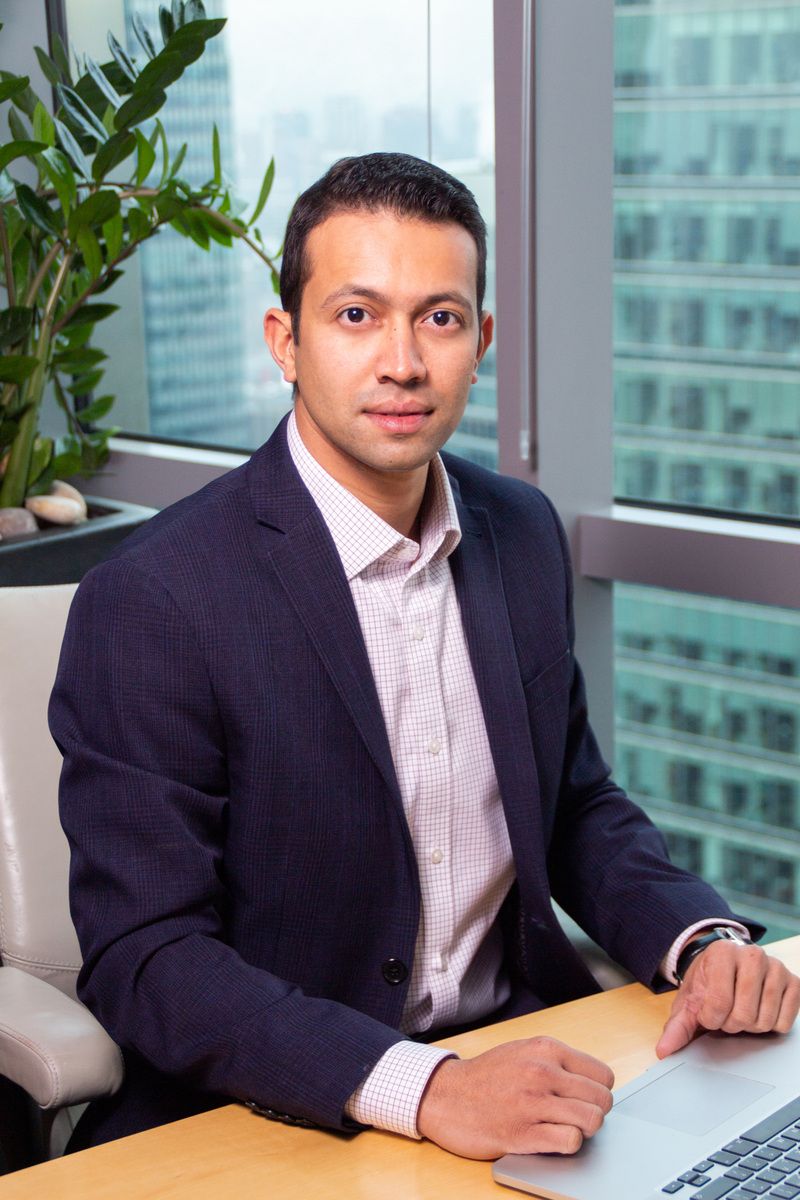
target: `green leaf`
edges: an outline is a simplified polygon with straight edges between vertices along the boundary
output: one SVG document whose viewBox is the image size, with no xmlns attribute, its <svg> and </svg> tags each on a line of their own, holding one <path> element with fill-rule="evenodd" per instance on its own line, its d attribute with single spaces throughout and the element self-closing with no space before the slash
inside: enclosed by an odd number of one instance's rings
<svg viewBox="0 0 800 1200">
<path fill-rule="evenodd" d="M 267 168 L 263 181 L 255 209 L 248 224 L 249 228 L 258 218 L 263 210 L 270 194 L 274 178 L 275 170 L 275 165 L 274 158 L 272 158 Z"/>
<path fill-rule="evenodd" d="M 37 481 L 49 464 L 53 453 L 53 441 L 49 438 L 38 437 L 34 440 L 29 469 L 26 488 L 30 487 Z"/>
<path fill-rule="evenodd" d="M 134 95 L 139 95 L 151 92 L 156 89 L 163 90 L 177 80 L 184 73 L 184 64 L 180 55 L 165 50 L 144 66 L 134 86 Z"/>
<path fill-rule="evenodd" d="M 206 16 L 205 9 L 202 0 L 186 0 L 185 9 L 185 24 L 199 20 L 205 20 Z"/>
<path fill-rule="evenodd" d="M 94 138 L 102 144 L 106 141 L 107 135 L 102 123 L 92 110 L 78 94 L 72 89 L 60 83 L 56 89 L 59 99 L 65 110 L 75 124 L 90 137 Z"/>
<path fill-rule="evenodd" d="M 271 270 L 271 275 L 273 290 L 276 295 L 280 295 L 280 278 L 278 273 L 273 267 Z"/>
<path fill-rule="evenodd" d="M 40 152 L 47 149 L 47 144 L 41 141 L 14 141 L 0 147 L 0 170 L 4 170 L 10 162 L 19 157 L 31 157 Z"/>
<path fill-rule="evenodd" d="M 66 154 L 70 160 L 74 169 L 85 179 L 91 179 L 91 173 L 89 163 L 75 137 L 65 124 L 55 117 L 54 122 L 57 138 Z"/>
<path fill-rule="evenodd" d="M 183 0 L 172 0 L 171 7 L 171 12 L 173 27 L 175 29 L 182 27 L 185 22 L 185 14 Z"/>
<path fill-rule="evenodd" d="M 73 395 L 79 396 L 86 395 L 92 391 L 102 379 L 105 373 L 104 369 L 98 369 L 79 375 L 71 384 L 67 386 L 66 390 Z"/>
<path fill-rule="evenodd" d="M 57 66 L 41 48 L 37 46 L 34 49 L 42 72 L 50 84 L 55 88 L 61 81 L 61 75 Z"/>
<path fill-rule="evenodd" d="M 52 363 L 56 369 L 67 373 L 78 373 L 95 366 L 108 358 L 107 354 L 99 348 L 86 346 L 74 348 L 70 347 L 53 355 Z"/>
<path fill-rule="evenodd" d="M 152 117 L 162 108 L 167 99 L 166 91 L 156 91 L 143 94 L 134 94 L 129 97 L 116 113 L 114 124 L 118 130 L 128 128 Z"/>
<path fill-rule="evenodd" d="M 25 217 L 48 235 L 54 234 L 59 235 L 61 231 L 52 211 L 45 201 L 36 195 L 34 191 L 25 184 L 17 184 L 16 189 L 17 200 L 20 210 Z"/>
<path fill-rule="evenodd" d="M 137 186 L 141 186 L 149 174 L 156 160 L 156 153 L 154 148 L 138 127 L 135 131 L 137 149 L 137 161 L 136 182 Z"/>
<path fill-rule="evenodd" d="M 181 166 L 188 150 L 188 143 L 183 143 L 171 167 L 168 178 L 173 179 Z"/>
<path fill-rule="evenodd" d="M 16 111 L 13 107 L 8 114 L 8 122 L 11 133 L 14 140 L 24 142 L 30 140 L 30 132 Z"/>
<path fill-rule="evenodd" d="M 111 170 L 130 156 L 136 148 L 136 138 L 128 129 L 114 134 L 108 140 L 97 152 L 92 167 L 92 174 L 95 181 L 99 183 Z"/>
<path fill-rule="evenodd" d="M 174 32 L 176 27 L 172 13 L 162 4 L 159 7 L 159 22 L 163 41 L 165 45 Z"/>
<path fill-rule="evenodd" d="M 75 238 L 81 230 L 97 227 L 110 220 L 120 212 L 120 199 L 116 192 L 110 189 L 104 189 L 90 194 L 75 210 L 69 222 L 69 236 Z"/>
<path fill-rule="evenodd" d="M 203 213 L 204 219 L 209 236 L 215 241 L 222 245 L 229 247 L 233 245 L 233 236 L 230 231 L 218 224 L 212 213 Z"/>
<path fill-rule="evenodd" d="M 27 88 L 30 82 L 30 78 L 26 76 L 22 77 L 10 76 L 7 73 L 3 73 L 7 76 L 0 85 L 0 102 L 10 99 L 19 94 Z"/>
<path fill-rule="evenodd" d="M 138 207 L 133 206 L 128 213 L 128 218 L 131 241 L 138 242 L 148 237 L 151 231 L 151 225 L 150 221 L 144 212 Z"/>
<path fill-rule="evenodd" d="M 87 69 L 98 88 L 109 102 L 115 110 L 121 105 L 122 99 L 108 79 L 104 72 L 97 62 L 87 55 L 85 60 Z"/>
<path fill-rule="evenodd" d="M 103 270 L 103 258 L 98 239 L 91 229 L 83 229 L 77 234 L 76 241 L 82 252 L 86 266 L 89 271 L 92 281 L 96 280 Z"/>
<path fill-rule="evenodd" d="M 109 31 L 107 37 L 110 50 L 115 61 L 120 69 L 127 77 L 131 82 L 135 83 L 137 76 L 137 71 L 135 65 L 114 35 Z"/>
<path fill-rule="evenodd" d="M 101 294 L 112 286 L 125 272 L 121 269 L 115 269 L 108 272 L 99 283 L 95 286 L 93 294 L 96 296 Z"/>
<path fill-rule="evenodd" d="M 145 52 L 150 59 L 154 59 L 157 52 L 152 38 L 139 13 L 135 12 L 133 18 L 133 26 L 135 34 Z"/>
<path fill-rule="evenodd" d="M 63 211 L 65 225 L 69 220 L 70 212 L 77 196 L 77 186 L 71 165 L 65 155 L 55 148 L 49 148 L 42 154 L 42 158 L 46 172 L 57 194 Z"/>
<path fill-rule="evenodd" d="M 82 457 L 80 453 L 73 453 L 71 454 L 62 454 L 53 458 L 52 463 L 53 477 L 60 479 L 68 478 L 80 472 L 82 468 Z M 82 414 L 79 414 L 79 419 L 82 419 Z"/>
<path fill-rule="evenodd" d="M 113 405 L 115 397 L 112 395 L 106 395 L 99 398 L 86 408 L 80 411 L 80 421 L 87 423 L 97 421 L 102 419 L 109 412 Z"/>
<path fill-rule="evenodd" d="M 36 107 L 33 120 L 33 126 L 34 136 L 38 141 L 42 142 L 51 147 L 55 145 L 55 128 L 53 119 L 47 111 L 41 101 Z"/>
<path fill-rule="evenodd" d="M 23 340 L 31 328 L 33 317 L 33 309 L 22 306 L 12 306 L 0 312 L 0 347 L 12 346 Z"/>
<path fill-rule="evenodd" d="M 215 187 L 220 187 L 222 179 L 221 154 L 219 132 L 215 122 L 213 126 L 212 145 L 213 167 L 214 172 L 213 179 L 213 183 Z"/>
<path fill-rule="evenodd" d="M 180 47 L 182 43 L 192 42 L 198 39 L 206 41 L 222 32 L 226 23 L 225 18 L 219 19 L 204 19 L 194 20 L 178 29 L 170 40 L 169 49 L 181 53 Z"/>
<path fill-rule="evenodd" d="M 53 30 L 51 41 L 52 58 L 58 67 L 64 80 L 71 85 L 71 74 L 69 60 L 64 44 L 58 32 Z"/>
<path fill-rule="evenodd" d="M 39 361 L 35 356 L 21 355 L 1 355 L 0 360 L 0 382 L 7 382 L 19 384 L 31 376 L 37 367 Z"/>
<path fill-rule="evenodd" d="M 114 217 L 104 223 L 102 227 L 103 236 L 106 244 L 107 259 L 109 263 L 113 262 L 118 256 L 123 248 L 124 226 L 122 215 L 119 211 Z"/>
<path fill-rule="evenodd" d="M 4 169 L 0 171 L 0 203 L 4 203 L 15 195 L 15 184 L 7 170 Z"/>
<path fill-rule="evenodd" d="M 189 235 L 194 242 L 202 249 L 206 251 L 209 249 L 209 232 L 202 214 L 190 211 L 184 214 L 184 219 L 188 225 Z"/>
<path fill-rule="evenodd" d="M 77 309 L 64 328 L 69 330 L 81 326 L 92 325 L 101 320 L 105 319 L 118 310 L 119 306 L 112 304 L 86 304 Z"/>
<path fill-rule="evenodd" d="M 23 88 L 15 90 L 10 97 L 14 105 L 27 115 L 31 120 L 36 106 L 39 101 L 38 97 L 28 85 Z M 4 83 L 12 80 L 15 82 L 20 78 L 10 72 L 4 70 L 0 70 L 0 78 Z"/>
</svg>

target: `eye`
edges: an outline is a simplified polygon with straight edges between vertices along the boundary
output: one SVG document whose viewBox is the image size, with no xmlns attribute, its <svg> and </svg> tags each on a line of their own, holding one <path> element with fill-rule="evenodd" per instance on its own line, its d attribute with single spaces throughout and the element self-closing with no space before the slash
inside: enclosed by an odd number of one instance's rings
<svg viewBox="0 0 800 1200">
<path fill-rule="evenodd" d="M 364 309 L 357 307 L 349 307 L 342 315 L 347 324 L 362 324 L 366 317 L 366 314 Z"/>
<path fill-rule="evenodd" d="M 438 310 L 431 314 L 430 319 L 435 326 L 443 328 L 456 323 L 456 319 L 455 314 L 447 310 Z"/>
</svg>

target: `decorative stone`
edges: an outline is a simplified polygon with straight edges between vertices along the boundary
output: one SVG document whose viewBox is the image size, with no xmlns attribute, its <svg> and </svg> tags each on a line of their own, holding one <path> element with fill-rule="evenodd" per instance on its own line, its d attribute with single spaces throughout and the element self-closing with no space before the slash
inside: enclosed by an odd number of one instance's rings
<svg viewBox="0 0 800 1200">
<path fill-rule="evenodd" d="M 6 507 L 0 509 L 0 538 L 6 538 L 36 532 L 38 528 L 34 515 L 24 508 Z"/>
<path fill-rule="evenodd" d="M 38 518 L 59 525 L 72 525 L 85 521 L 87 517 L 85 507 L 73 499 L 64 496 L 47 495 L 27 498 L 24 506 Z"/>
<path fill-rule="evenodd" d="M 84 515 L 88 516 L 86 501 L 82 493 L 73 486 L 62 480 L 55 480 L 52 484 L 49 490 L 49 496 L 55 496 L 64 497 L 72 500 L 79 504 Z"/>
</svg>

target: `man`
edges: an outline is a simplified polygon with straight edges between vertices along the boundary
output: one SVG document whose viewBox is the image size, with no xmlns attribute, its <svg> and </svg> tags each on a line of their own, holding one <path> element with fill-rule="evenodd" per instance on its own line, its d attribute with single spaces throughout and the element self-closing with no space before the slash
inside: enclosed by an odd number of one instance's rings
<svg viewBox="0 0 800 1200">
<path fill-rule="evenodd" d="M 352 1129 L 375 1123 L 474 1157 L 540 1150 L 573 1151 L 598 1129 L 611 1103 L 608 1067 L 549 1038 L 511 1043 L 465 1063 L 425 1044 L 437 1031 L 515 1015 L 597 989 L 552 914 L 551 894 L 614 956 L 650 985 L 663 986 L 686 974 L 658 1052 L 678 1050 L 699 1027 L 786 1031 L 797 1013 L 800 982 L 756 947 L 713 889 L 669 864 L 658 833 L 609 778 L 588 725 L 582 681 L 573 657 L 570 580 L 564 535 L 548 501 L 534 489 L 437 453 L 456 427 L 493 328 L 484 311 L 485 229 L 470 192 L 444 172 L 408 156 L 379 154 L 340 162 L 300 198 L 289 221 L 281 279 L 283 308 L 266 314 L 265 338 L 295 393 L 294 413 L 248 464 L 154 519 L 82 583 L 71 617 L 52 707 L 52 730 L 65 756 L 61 814 L 73 848 L 72 903 L 85 960 L 79 992 L 126 1053 L 127 1078 L 120 1095 L 89 1110 L 82 1141 L 100 1141 L 239 1098 L 276 1118 Z"/>
</svg>

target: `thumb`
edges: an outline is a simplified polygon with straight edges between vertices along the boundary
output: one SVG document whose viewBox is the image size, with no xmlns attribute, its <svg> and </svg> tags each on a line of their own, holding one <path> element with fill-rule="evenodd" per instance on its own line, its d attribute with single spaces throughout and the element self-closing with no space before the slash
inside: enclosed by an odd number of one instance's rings
<svg viewBox="0 0 800 1200">
<path fill-rule="evenodd" d="M 699 1026 L 698 1015 L 699 1005 L 691 1003 L 691 994 L 684 994 L 682 988 L 676 996 L 672 1009 L 656 1048 L 657 1058 L 662 1059 L 681 1049 L 691 1041 Z"/>
</svg>

